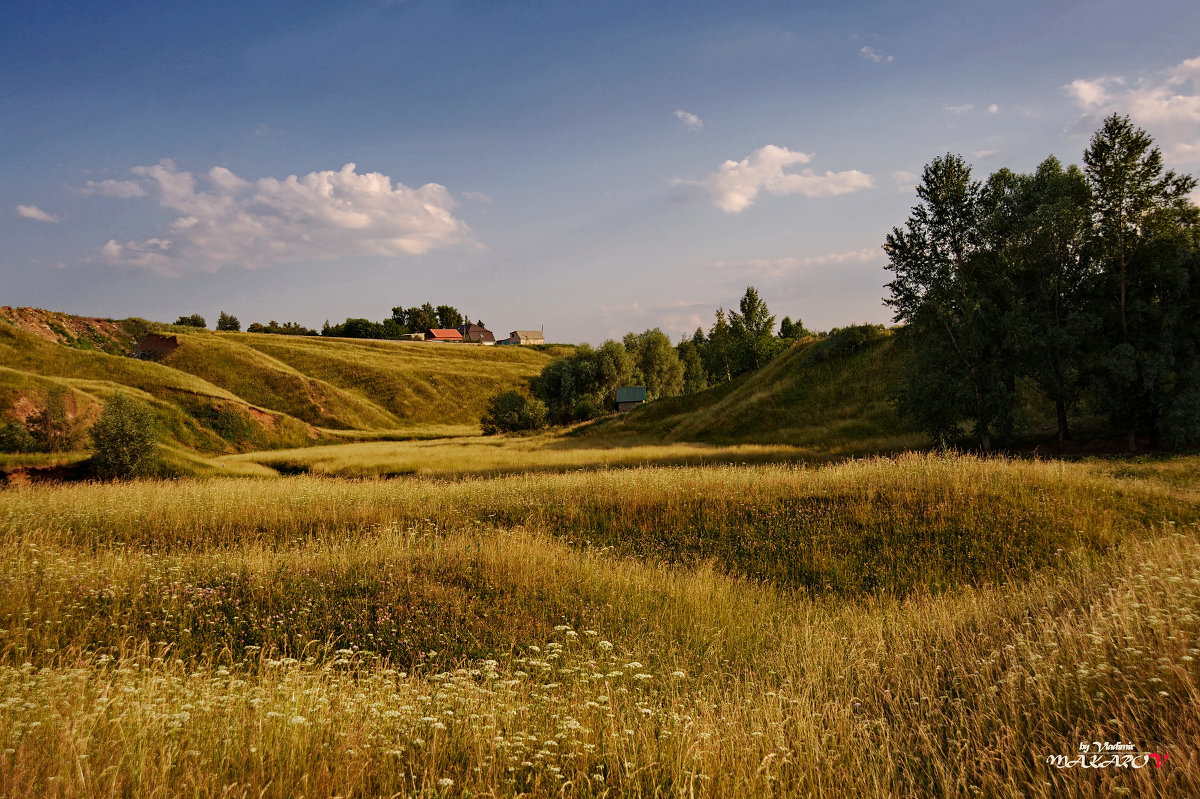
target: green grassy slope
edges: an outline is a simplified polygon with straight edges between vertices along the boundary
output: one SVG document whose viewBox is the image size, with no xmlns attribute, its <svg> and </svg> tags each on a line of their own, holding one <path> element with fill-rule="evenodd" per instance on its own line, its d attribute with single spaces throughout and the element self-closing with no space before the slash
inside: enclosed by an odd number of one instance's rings
<svg viewBox="0 0 1200 799">
<path fill-rule="evenodd" d="M 578 434 L 585 439 L 648 443 L 699 442 L 718 444 L 785 444 L 837 454 L 877 452 L 923 446 L 928 440 L 900 419 L 889 398 L 898 378 L 898 342 L 889 331 L 877 331 L 865 337 L 858 328 L 831 337 L 801 342 L 757 372 L 697 394 L 655 401 L 618 417 L 583 427 Z"/>
<path fill-rule="evenodd" d="M 165 365 L 202 378 L 260 406 L 288 414 L 316 426 L 339 430 L 371 430 L 396 429 L 433 424 L 476 426 L 488 399 L 497 392 L 522 385 L 538 373 L 551 358 L 543 353 L 515 348 L 500 348 L 237 333 L 194 333 L 179 335 L 180 348 L 162 360 Z"/>
<path fill-rule="evenodd" d="M 178 336 L 181 347 L 158 363 L 104 352 L 97 346 L 82 347 L 77 336 L 47 335 L 44 329 L 76 318 L 32 309 L 6 309 L 11 314 L 0 314 L 0 418 L 22 418 L 44 406 L 46 395 L 58 385 L 71 389 L 70 413 L 89 421 L 105 397 L 117 389 L 132 393 L 152 404 L 171 444 L 181 453 L 223 454 L 286 447 L 350 438 L 474 431 L 489 396 L 524 384 L 552 358 L 547 353 L 515 348 L 501 349 L 407 343 L 305 338 L 171 329 Z"/>
</svg>

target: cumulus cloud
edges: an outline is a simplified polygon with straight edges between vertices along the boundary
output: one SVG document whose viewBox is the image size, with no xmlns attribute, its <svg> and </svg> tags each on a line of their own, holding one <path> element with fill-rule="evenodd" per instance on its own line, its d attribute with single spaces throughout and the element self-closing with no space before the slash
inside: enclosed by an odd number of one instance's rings
<svg viewBox="0 0 1200 799">
<path fill-rule="evenodd" d="M 873 186 L 871 176 L 858 170 L 817 174 L 807 168 L 799 172 L 787 172 L 788 168 L 798 164 L 808 164 L 812 155 L 773 145 L 766 145 L 740 161 L 726 161 L 712 174 L 700 180 L 676 180 L 676 185 L 688 186 L 707 194 L 714 205 L 727 213 L 739 213 L 753 204 L 759 193 L 764 191 L 774 195 L 802 194 L 807 197 L 826 197 L 848 193 Z"/>
<path fill-rule="evenodd" d="M 1098 127 L 1102 118 L 1112 113 L 1128 114 L 1136 124 L 1147 128 L 1170 159 L 1192 163 L 1200 163 L 1200 57 L 1196 57 L 1159 72 L 1136 78 L 1114 76 L 1074 80 L 1063 88 L 1084 114 L 1072 127 L 1080 133 L 1090 132 Z"/>
<path fill-rule="evenodd" d="M 412 189 L 379 173 L 359 173 L 351 162 L 339 171 L 312 172 L 302 177 L 243 179 L 224 167 L 213 167 L 200 179 L 166 159 L 156 165 L 133 167 L 134 180 L 89 182 L 84 192 L 121 197 L 151 196 L 176 217 L 154 236 L 122 243 L 110 239 L 102 249 L 103 259 L 111 265 L 139 268 L 168 276 L 195 270 L 213 271 L 225 265 L 254 269 L 285 261 L 323 259 L 352 255 L 402 256 L 423 254 L 431 250 L 456 246 L 479 247 L 467 226 L 452 214 L 456 202 L 444 186 L 432 183 Z"/>
<path fill-rule="evenodd" d="M 958 105 L 949 105 L 945 106 L 945 111 L 956 114 L 964 114 L 974 110 L 975 106 L 971 103 Z"/>
<path fill-rule="evenodd" d="M 79 192 L 85 194 L 98 194 L 104 196 L 123 198 L 142 197 L 146 196 L 146 191 L 142 184 L 136 181 L 107 179 L 102 181 L 89 181 Z"/>
<path fill-rule="evenodd" d="M 972 151 L 972 156 L 977 159 L 986 159 L 996 155 L 1000 152 L 994 149 L 981 149 L 979 150 Z"/>
<path fill-rule="evenodd" d="M 889 63 L 895 61 L 894 56 L 881 53 L 869 46 L 865 46 L 860 49 L 859 56 L 865 59 L 877 63 Z"/>
<path fill-rule="evenodd" d="M 674 117 L 681 121 L 685 128 L 689 131 L 698 131 L 704 127 L 703 121 L 696 115 L 688 112 L 682 109 L 678 109 L 673 112 Z"/>
<path fill-rule="evenodd" d="M 35 205 L 26 205 L 22 204 L 16 206 L 17 214 L 21 217 L 47 223 L 56 223 L 60 221 L 60 217 L 56 215 L 48 213 Z"/>
<path fill-rule="evenodd" d="M 999 106 L 995 103 L 991 103 L 987 108 L 988 113 L 995 114 L 999 112 Z"/>
</svg>

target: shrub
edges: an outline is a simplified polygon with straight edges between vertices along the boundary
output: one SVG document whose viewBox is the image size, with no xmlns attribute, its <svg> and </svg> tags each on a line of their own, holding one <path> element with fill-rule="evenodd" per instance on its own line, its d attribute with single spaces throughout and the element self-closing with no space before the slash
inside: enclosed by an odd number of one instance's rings
<svg viewBox="0 0 1200 799">
<path fill-rule="evenodd" d="M 189 316 L 181 316 L 176 320 L 175 324 L 185 326 L 201 328 L 206 328 L 207 324 L 205 318 L 197 313 Z"/>
<path fill-rule="evenodd" d="M 543 428 L 547 425 L 547 407 L 541 400 L 528 398 L 513 389 L 492 397 L 488 402 L 486 411 L 481 421 L 484 436 L 502 432 L 533 431 Z"/>
<path fill-rule="evenodd" d="M 26 453 L 38 451 L 38 443 L 31 433 L 21 422 L 14 421 L 0 424 L 0 452 L 7 453 Z"/>
<path fill-rule="evenodd" d="M 216 328 L 219 331 L 240 331 L 241 327 L 240 322 L 237 317 L 223 312 L 220 312 Z"/>
<path fill-rule="evenodd" d="M 153 412 L 145 403 L 121 393 L 115 393 L 105 401 L 101 414 L 91 429 L 91 436 L 93 452 L 92 462 L 100 479 L 118 479 L 152 475 L 158 469 L 157 446 L 157 424 Z"/>
</svg>

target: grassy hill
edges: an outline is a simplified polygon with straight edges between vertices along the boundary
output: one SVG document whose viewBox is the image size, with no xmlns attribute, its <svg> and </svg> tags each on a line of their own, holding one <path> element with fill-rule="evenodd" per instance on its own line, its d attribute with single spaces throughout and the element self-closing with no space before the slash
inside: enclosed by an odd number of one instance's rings
<svg viewBox="0 0 1200 799">
<path fill-rule="evenodd" d="M 475 433 L 487 399 L 497 392 L 525 384 L 553 356 L 524 348 L 491 348 L 212 332 L 162 325 L 178 336 L 180 348 L 156 362 L 131 357 L 136 336 L 149 328 L 148 322 L 88 319 L 34 309 L 0 308 L 0 419 L 22 419 L 44 406 L 47 395 L 58 386 L 68 389 L 67 413 L 86 422 L 95 417 L 103 398 L 120 389 L 151 403 L 178 458 L 291 447 L 356 438 L 405 437 Z M 180 471 L 198 471 L 181 462 Z"/>
<path fill-rule="evenodd" d="M 855 326 L 828 337 L 801 342 L 760 370 L 695 395 L 657 400 L 628 413 L 581 428 L 578 435 L 591 441 L 606 439 L 615 443 L 653 443 L 698 442 L 714 444 L 784 444 L 830 454 L 857 454 L 899 450 L 928 444 L 926 437 L 905 423 L 897 414 L 889 398 L 898 376 L 898 343 L 891 331 Z"/>
</svg>

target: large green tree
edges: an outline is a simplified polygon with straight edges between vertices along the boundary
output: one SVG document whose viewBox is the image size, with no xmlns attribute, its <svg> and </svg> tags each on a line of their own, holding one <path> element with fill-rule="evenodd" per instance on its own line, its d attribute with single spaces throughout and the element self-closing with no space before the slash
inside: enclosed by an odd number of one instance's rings
<svg viewBox="0 0 1200 799">
<path fill-rule="evenodd" d="M 960 421 L 968 419 L 985 452 L 991 449 L 993 433 L 1011 426 L 1014 380 L 1001 325 L 1006 313 L 1003 288 L 998 280 L 995 260 L 985 246 L 984 225 L 989 204 L 981 184 L 972 178 L 970 167 L 960 155 L 945 154 L 926 166 L 917 189 L 918 200 L 904 228 L 893 228 L 884 246 L 894 278 L 888 285 L 892 295 L 885 301 L 894 311 L 896 321 L 907 323 L 908 354 L 905 383 L 899 397 L 901 408 L 937 440 L 948 441 L 960 436 Z"/>
<path fill-rule="evenodd" d="M 1175 344 L 1187 300 L 1196 290 L 1190 285 L 1189 264 L 1196 245 L 1197 210 L 1187 195 L 1197 186 L 1194 178 L 1165 169 L 1159 148 L 1145 131 L 1133 125 L 1128 117 L 1113 114 L 1094 135 L 1083 158 L 1092 200 L 1091 254 L 1098 268 L 1094 288 L 1094 312 L 1101 325 L 1092 340 L 1096 397 L 1125 432 L 1130 450 L 1136 449 L 1138 432 L 1160 433 L 1183 365 Z"/>
<path fill-rule="evenodd" d="M 739 303 L 739 310 L 730 314 L 730 328 L 733 345 L 733 362 L 735 375 L 756 370 L 764 366 L 777 355 L 781 347 L 779 340 L 774 336 L 775 318 L 770 312 L 755 287 L 749 285 Z"/>
<path fill-rule="evenodd" d="M 1033 174 L 1022 175 L 1003 169 L 989 177 L 986 193 L 985 246 L 992 252 L 992 286 L 1005 295 L 995 304 L 1007 314 L 999 322 L 1015 368 L 1041 395 L 1054 404 L 1059 442 L 1070 438 L 1069 414 L 1081 397 L 1082 344 L 1092 325 L 1085 307 L 1090 275 L 1086 248 L 1090 228 L 1088 184 L 1079 167 L 1064 168 L 1057 158 L 1046 158 Z"/>
<path fill-rule="evenodd" d="M 684 391 L 684 367 L 675 348 L 671 345 L 669 337 L 658 327 L 639 334 L 630 333 L 625 336 L 623 342 L 624 346 L 636 365 L 647 392 L 648 399 L 679 395 Z"/>
</svg>

